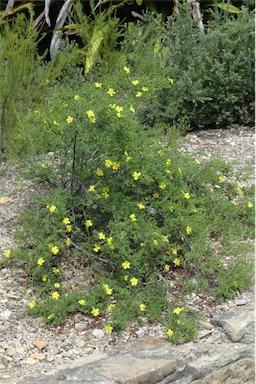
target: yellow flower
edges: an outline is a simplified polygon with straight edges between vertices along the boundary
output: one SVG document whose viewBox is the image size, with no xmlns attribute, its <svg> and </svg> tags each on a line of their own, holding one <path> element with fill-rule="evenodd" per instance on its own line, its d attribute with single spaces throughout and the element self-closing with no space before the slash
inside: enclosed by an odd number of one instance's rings
<svg viewBox="0 0 256 384">
<path fill-rule="evenodd" d="M 106 333 L 111 333 L 113 331 L 113 327 L 110 325 L 106 325 L 105 328 Z"/>
<path fill-rule="evenodd" d="M 128 281 L 128 277 L 130 276 L 126 275 L 124 277 L 125 282 L 126 281 Z"/>
<path fill-rule="evenodd" d="M 170 165 L 172 161 L 171 159 L 167 159 L 166 164 L 166 165 Z"/>
<path fill-rule="evenodd" d="M 172 337 L 174 333 L 171 329 L 168 329 L 166 333 L 168 337 Z"/>
<path fill-rule="evenodd" d="M 102 87 L 102 83 L 96 82 L 95 83 L 96 88 L 101 88 Z"/>
<path fill-rule="evenodd" d="M 189 226 L 186 227 L 186 232 L 187 234 L 191 234 L 192 230 L 193 229 Z"/>
<path fill-rule="evenodd" d="M 131 286 L 137 286 L 138 284 L 138 279 L 134 277 L 130 279 Z"/>
<path fill-rule="evenodd" d="M 42 281 L 45 282 L 47 281 L 47 275 L 43 275 L 42 277 Z"/>
<path fill-rule="evenodd" d="M 58 269 L 55 267 L 52 268 L 53 273 L 57 274 L 58 273 L 60 272 L 59 269 Z"/>
<path fill-rule="evenodd" d="M 179 266 L 180 264 L 180 259 L 179 258 L 175 258 L 173 262 L 175 266 Z"/>
<path fill-rule="evenodd" d="M 165 271 L 169 271 L 170 267 L 167 263 L 164 268 Z"/>
<path fill-rule="evenodd" d="M 94 185 L 90 185 L 89 188 L 89 192 L 95 192 L 95 186 Z"/>
<path fill-rule="evenodd" d="M 107 312 L 111 312 L 115 307 L 115 304 L 110 304 L 107 309 L 109 311 Z"/>
<path fill-rule="evenodd" d="M 179 315 L 183 309 L 179 307 L 178 307 L 174 309 L 173 312 L 175 314 Z"/>
<path fill-rule="evenodd" d="M 224 180 L 223 176 L 220 175 L 219 178 L 219 182 L 223 182 Z"/>
<path fill-rule="evenodd" d="M 129 74 L 130 73 L 130 69 L 126 66 L 123 67 L 125 68 L 123 68 L 126 73 Z"/>
<path fill-rule="evenodd" d="M 139 80 L 133 80 L 132 82 L 133 86 L 134 84 L 135 86 L 139 84 Z"/>
<path fill-rule="evenodd" d="M 74 98 L 74 100 L 79 100 L 80 98 L 80 96 L 79 95 L 75 95 Z"/>
<path fill-rule="evenodd" d="M 239 195 L 243 195 L 243 191 L 241 189 L 237 189 L 237 194 Z"/>
<path fill-rule="evenodd" d="M 74 118 L 70 116 L 69 116 L 66 118 L 66 122 L 69 124 L 73 122 Z"/>
<path fill-rule="evenodd" d="M 57 300 L 58 300 L 60 295 L 59 294 L 57 291 L 53 291 L 55 292 L 52 292 L 52 299 Z"/>
<path fill-rule="evenodd" d="M 107 159 L 106 161 L 105 159 L 105 166 L 108 168 L 112 167 L 113 162 L 111 160 Z"/>
<path fill-rule="evenodd" d="M 42 163 L 41 166 L 43 169 L 47 168 L 47 165 L 44 163 Z"/>
<path fill-rule="evenodd" d="M 51 205 L 49 208 L 50 213 L 52 213 L 56 211 L 56 206 L 55 205 Z"/>
<path fill-rule="evenodd" d="M 138 203 L 137 205 L 139 209 L 145 209 L 145 207 L 142 203 Z"/>
<path fill-rule="evenodd" d="M 86 227 L 88 228 L 93 226 L 93 222 L 90 220 L 86 220 L 85 223 Z"/>
<path fill-rule="evenodd" d="M 135 95 L 137 98 L 142 96 L 142 92 L 137 92 Z"/>
<path fill-rule="evenodd" d="M 48 320 L 52 320 L 55 316 L 55 314 L 51 314 L 48 316 Z"/>
<path fill-rule="evenodd" d="M 102 196 L 107 199 L 109 196 L 109 188 L 107 187 L 103 187 L 102 190 Z"/>
<path fill-rule="evenodd" d="M 53 246 L 51 249 L 51 252 L 55 255 L 59 253 L 59 250 L 57 246 Z"/>
<path fill-rule="evenodd" d="M 195 161 L 196 164 L 199 165 L 201 164 L 201 160 L 196 158 Z"/>
<path fill-rule="evenodd" d="M 103 288 L 105 291 L 107 295 L 112 295 L 113 291 L 107 284 L 103 284 Z"/>
<path fill-rule="evenodd" d="M 194 213 L 198 212 L 198 209 L 195 207 L 193 207 L 191 211 Z"/>
<path fill-rule="evenodd" d="M 60 284 L 59 283 L 55 283 L 54 286 L 56 289 L 60 288 Z"/>
<path fill-rule="evenodd" d="M 91 311 L 91 314 L 96 317 L 100 314 L 100 312 L 98 308 L 93 307 Z"/>
<path fill-rule="evenodd" d="M 86 113 L 89 119 L 90 118 L 94 118 L 95 116 L 94 112 L 92 111 L 94 110 L 87 110 Z"/>
<path fill-rule="evenodd" d="M 133 180 L 138 180 L 141 175 L 141 173 L 139 172 L 133 172 L 132 177 L 135 179 Z"/>
<path fill-rule="evenodd" d="M 168 80 L 172 85 L 174 83 L 174 79 L 170 78 L 168 78 Z"/>
<path fill-rule="evenodd" d="M 72 226 L 71 225 L 67 225 L 66 228 L 66 232 L 70 233 L 72 230 Z"/>
<path fill-rule="evenodd" d="M 96 251 L 96 253 L 99 252 L 100 248 L 100 246 L 96 244 L 95 244 L 93 249 L 95 253 Z"/>
<path fill-rule="evenodd" d="M 66 238 L 65 241 L 66 246 L 69 247 L 71 243 L 71 239 L 70 238 Z"/>
<path fill-rule="evenodd" d="M 44 264 L 45 260 L 43 258 L 39 258 L 37 261 L 37 263 L 40 267 L 41 266 Z"/>
<path fill-rule="evenodd" d="M 159 188 L 161 189 L 165 189 L 166 187 L 166 185 L 163 181 L 161 184 L 160 182 Z"/>
<path fill-rule="evenodd" d="M 130 262 L 126 261 L 122 263 L 122 268 L 126 270 L 126 269 L 130 269 Z"/>
<path fill-rule="evenodd" d="M 140 304 L 139 307 L 141 312 L 144 312 L 146 308 L 146 305 L 144 304 Z"/>
<path fill-rule="evenodd" d="M 82 305 L 80 306 L 85 306 L 86 302 L 84 299 L 82 299 L 78 301 L 78 304 Z"/>
<path fill-rule="evenodd" d="M 118 170 L 120 168 L 120 164 L 116 162 L 113 162 L 112 165 L 112 169 L 114 170 Z"/>
<path fill-rule="evenodd" d="M 104 174 L 102 169 L 97 169 L 96 174 L 97 176 L 102 177 Z"/>
<path fill-rule="evenodd" d="M 113 88 L 109 88 L 107 94 L 108 92 L 109 96 L 113 96 L 115 93 L 114 89 Z"/>
<path fill-rule="evenodd" d="M 190 199 L 191 196 L 190 195 L 187 191 L 185 194 L 182 190 L 183 195 L 185 199 Z"/>
<path fill-rule="evenodd" d="M 104 240 L 105 238 L 105 234 L 103 232 L 99 232 L 98 237 L 100 240 Z"/>
<path fill-rule="evenodd" d="M 108 245 L 111 246 L 112 246 L 113 242 L 113 238 L 111 237 L 110 236 L 107 240 Z"/>
<path fill-rule="evenodd" d="M 177 248 L 175 247 L 173 248 L 172 249 L 172 254 L 177 255 Z"/>
<path fill-rule="evenodd" d="M 129 108 L 132 113 L 135 113 L 135 110 L 133 106 L 131 105 L 130 104 L 130 108 Z"/>
<path fill-rule="evenodd" d="M 248 208 L 252 208 L 253 207 L 253 203 L 252 202 L 248 202 L 247 204 Z"/>
<path fill-rule="evenodd" d="M 37 301 L 34 300 L 30 301 L 28 305 L 30 309 L 34 308 L 36 306 L 36 302 Z"/>
<path fill-rule="evenodd" d="M 70 219 L 66 217 L 61 221 L 66 225 L 70 224 Z"/>
<path fill-rule="evenodd" d="M 11 254 L 11 252 L 9 249 L 5 251 L 3 255 L 4 257 L 9 258 Z"/>
<path fill-rule="evenodd" d="M 145 92 L 149 91 L 148 90 L 148 88 L 146 87 L 142 87 L 142 91 Z"/>
<path fill-rule="evenodd" d="M 163 234 L 162 238 L 164 242 L 169 242 L 168 236 L 164 235 Z"/>
<path fill-rule="evenodd" d="M 130 214 L 130 216 L 129 216 L 131 220 L 132 222 L 133 220 L 133 222 L 137 220 L 136 217 L 136 215 L 134 214 Z"/>
</svg>

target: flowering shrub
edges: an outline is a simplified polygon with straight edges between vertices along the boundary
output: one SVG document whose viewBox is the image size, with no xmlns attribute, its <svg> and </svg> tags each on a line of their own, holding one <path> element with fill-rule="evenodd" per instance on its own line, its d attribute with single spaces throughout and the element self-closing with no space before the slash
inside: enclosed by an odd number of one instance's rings
<svg viewBox="0 0 256 384">
<path fill-rule="evenodd" d="M 79 311 L 101 320 L 106 333 L 116 332 L 124 329 L 128 321 L 142 316 L 150 321 L 161 321 L 166 328 L 167 335 L 174 343 L 193 338 L 196 332 L 196 314 L 187 309 L 183 301 L 184 294 L 202 289 L 213 294 L 218 287 L 218 277 L 223 268 L 223 259 L 213 247 L 213 238 L 221 244 L 229 238 L 237 241 L 239 236 L 243 237 L 245 227 L 248 236 L 252 235 L 253 229 L 251 192 L 229 181 L 229 166 L 215 160 L 205 164 L 200 158 L 182 155 L 178 149 L 175 131 L 167 137 L 156 136 L 150 131 L 143 129 L 139 122 L 138 113 L 143 110 L 144 105 L 154 99 L 159 82 L 138 74 L 124 63 L 117 75 L 107 75 L 87 82 L 77 90 L 61 89 L 61 93 L 53 89 L 52 97 L 26 118 L 28 122 L 33 123 L 34 130 L 27 132 L 23 139 L 35 142 L 29 154 L 34 159 L 30 166 L 34 177 L 48 182 L 52 190 L 47 196 L 40 196 L 38 203 L 41 208 L 24 214 L 24 251 L 17 251 L 16 255 L 26 260 L 27 270 L 37 288 L 41 299 L 33 298 L 28 305 L 30 313 L 36 316 L 43 316 L 48 323 L 58 325 L 68 314 Z M 67 290 L 62 283 L 62 260 L 68 258 L 69 262 L 78 257 L 85 264 L 96 271 L 93 285 L 84 290 Z M 224 291 L 229 297 L 245 283 Z M 174 300 L 168 300 L 172 281 Z M 162 79 L 171 87 L 176 83 Z M 223 290 L 218 290 L 218 296 L 222 298 Z M 193 286 L 195 279 L 199 284 Z"/>
</svg>

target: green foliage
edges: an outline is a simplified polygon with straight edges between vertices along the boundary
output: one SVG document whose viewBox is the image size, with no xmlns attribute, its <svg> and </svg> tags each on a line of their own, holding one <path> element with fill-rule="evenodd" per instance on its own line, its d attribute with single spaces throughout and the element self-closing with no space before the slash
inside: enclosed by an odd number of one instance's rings
<svg viewBox="0 0 256 384">
<path fill-rule="evenodd" d="M 253 236 L 252 203 L 253 191 L 241 189 L 229 179 L 229 166 L 216 160 L 206 163 L 196 158 L 179 153 L 176 129 L 169 129 L 169 135 L 165 136 L 158 126 L 158 137 L 154 131 L 143 129 L 138 116 L 148 103 L 153 103 L 162 80 L 158 77 L 152 78 L 150 73 L 139 76 L 134 68 L 126 66 L 121 57 L 112 74 L 108 73 L 74 86 L 49 85 L 48 98 L 27 115 L 22 125 L 24 142 L 30 144 L 26 148 L 30 171 L 34 178 L 51 186 L 51 192 L 38 197 L 35 209 L 23 213 L 22 249 L 11 254 L 26 261 L 26 269 L 37 292 L 29 305 L 31 315 L 44 317 L 47 323 L 56 325 L 62 322 L 70 313 L 81 312 L 98 319 L 108 331 L 122 332 L 129 321 L 145 319 L 150 322 L 161 322 L 166 329 L 167 334 L 174 343 L 192 339 L 197 332 L 196 317 L 184 304 L 184 295 L 202 289 L 207 294 L 228 297 L 236 290 L 247 285 L 244 277 L 236 268 L 235 283 L 224 286 L 223 258 L 215 253 L 214 242 L 218 241 L 224 247 L 227 239 L 238 242 L 243 238 Z M 62 276 L 62 260 L 75 261 L 90 269 L 91 278 L 84 290 L 70 290 L 65 286 Z M 170 301 L 171 285 L 182 289 L 174 288 L 174 300 Z M 196 288 L 193 282 L 195 278 L 199 280 Z"/>
<path fill-rule="evenodd" d="M 37 32 L 32 27 L 32 14 L 30 19 L 26 19 L 24 15 L 19 15 L 8 24 L 2 21 L 0 25 L 0 64 L 1 68 L 0 83 L 0 152 L 7 149 L 11 145 L 16 134 L 16 129 L 17 121 L 20 111 L 24 112 L 28 105 L 35 101 L 39 96 L 41 85 L 38 75 L 38 60 L 36 57 L 36 43 L 38 36 Z"/>
<path fill-rule="evenodd" d="M 172 343 L 192 340 L 196 335 L 198 315 L 186 307 L 185 299 L 194 293 L 215 296 L 216 300 L 231 298 L 237 291 L 251 284 L 251 261 L 240 257 L 249 249 L 242 246 L 254 237 L 253 189 L 241 187 L 239 177 L 233 183 L 229 166 L 216 159 L 206 162 L 199 158 L 181 154 L 179 150 L 180 127 L 187 129 L 187 123 L 193 125 L 196 117 L 199 127 L 218 112 L 218 124 L 233 120 L 235 112 L 248 107 L 244 102 L 240 105 L 233 93 L 238 83 L 242 94 L 244 81 L 248 81 L 250 62 L 238 70 L 235 66 L 234 54 L 238 53 L 238 60 L 242 63 L 239 47 L 226 40 L 229 32 L 240 42 L 250 25 L 245 12 L 235 20 L 210 22 L 206 36 L 201 35 L 189 17 L 185 26 L 181 19 L 171 20 L 163 27 L 160 21 L 147 12 L 139 23 L 128 31 L 121 51 L 108 60 L 107 46 L 111 57 L 117 34 L 109 40 L 95 37 L 105 24 L 104 14 L 98 24 L 82 25 L 81 37 L 91 54 L 90 73 L 85 80 L 76 64 L 83 64 L 86 54 L 75 44 L 64 44 L 55 59 L 47 65 L 35 58 L 34 31 L 17 40 L 20 45 L 10 44 L 12 50 L 0 83 L 7 98 L 11 121 L 2 120 L 2 133 L 8 153 L 14 148 L 12 156 L 28 166 L 29 176 L 42 184 L 42 194 L 34 199 L 33 208 L 22 214 L 23 229 L 20 234 L 20 249 L 16 251 L 7 250 L 4 254 L 5 260 L 20 259 L 25 261 L 25 267 L 34 290 L 34 296 L 28 305 L 28 314 L 43 317 L 48 324 L 58 325 L 70 314 L 81 312 L 96 319 L 108 332 L 120 332 L 132 321 L 161 323 Z M 64 275 L 64 263 L 71 266 L 74 262 L 88 270 L 88 281 L 83 289 L 67 286 Z M 17 59 L 13 46 L 18 52 L 25 43 L 33 46 L 27 57 L 36 60 L 24 65 L 22 76 L 15 65 L 8 73 L 12 60 Z M 236 82 L 228 82 L 225 70 L 228 61 L 231 69 L 230 75 L 237 69 Z M 233 257 L 233 263 L 226 263 L 226 256 L 231 246 L 240 250 Z M 82 31 L 90 33 L 98 42 L 93 49 Z M 14 20 L 17 30 L 28 23 L 22 16 Z M 245 16 L 243 34 L 235 33 L 234 25 L 240 27 Z M 8 77 L 15 80 L 12 87 L 19 93 L 14 95 L 7 82 Z M 8 27 L 3 26 L 3 35 L 12 42 Z M 228 90 L 223 99 L 223 83 Z M 208 103 L 208 97 L 215 98 L 215 103 Z M 178 129 L 175 124 L 169 125 L 168 121 L 179 122 Z M 116 22 L 109 26 L 116 32 Z M 161 36 L 160 40 L 155 38 L 157 30 Z M 217 109 L 220 101 L 225 108 Z M 37 92 L 31 96 L 35 85 Z M 244 49 L 250 46 L 244 41 Z M 91 69 L 97 63 L 97 71 Z M 248 99 L 251 91 L 248 83 Z M 218 60 L 213 56 L 218 51 Z M 210 53 L 214 59 L 210 62 Z"/>
<path fill-rule="evenodd" d="M 235 124 L 253 123 L 254 117 L 254 16 L 245 9 L 236 18 L 232 18 L 226 14 L 215 12 L 212 19 L 208 22 L 205 35 L 201 33 L 197 24 L 191 18 L 187 9 L 181 8 L 179 18 L 169 17 L 167 23 L 160 29 L 161 45 L 156 56 L 160 61 L 160 65 L 169 70 L 169 77 L 174 79 L 174 87 L 165 87 L 160 91 L 158 100 L 153 105 L 149 105 L 145 111 L 142 121 L 151 125 L 158 121 L 167 123 L 186 121 L 191 128 L 229 127 Z M 149 31 L 153 31 L 157 24 L 156 18 L 152 21 L 146 13 L 143 20 L 127 33 L 123 46 L 128 58 L 132 60 L 137 57 L 137 52 L 146 50 L 145 41 L 150 47 L 155 39 L 149 38 L 149 42 L 141 37 L 151 36 Z M 135 62 L 138 67 L 144 66 L 143 60 Z M 149 47 L 147 55 L 153 49 Z"/>
</svg>

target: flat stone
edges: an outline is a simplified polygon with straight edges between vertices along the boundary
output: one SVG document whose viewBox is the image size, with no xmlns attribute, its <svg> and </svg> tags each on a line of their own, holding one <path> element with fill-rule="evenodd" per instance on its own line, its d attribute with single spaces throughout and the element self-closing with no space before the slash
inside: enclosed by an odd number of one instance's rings
<svg viewBox="0 0 256 384">
<path fill-rule="evenodd" d="M 92 336 L 98 339 L 100 339 L 104 337 L 105 335 L 105 334 L 104 330 L 100 329 L 94 329 L 92 332 Z"/>
<path fill-rule="evenodd" d="M 44 340 L 38 339 L 36 339 L 34 343 L 35 346 L 40 350 L 44 349 L 48 344 L 48 342 Z"/>
<path fill-rule="evenodd" d="M 211 322 L 213 325 L 217 325 L 221 327 L 224 331 L 228 338 L 233 342 L 237 342 L 241 340 L 245 335 L 250 327 L 253 326 L 254 321 L 253 316 L 253 311 L 244 311 L 243 308 L 237 307 L 217 314 L 212 317 Z"/>
<path fill-rule="evenodd" d="M 95 372 L 116 382 L 122 384 L 156 384 L 175 371 L 176 365 L 176 361 L 167 359 L 143 359 L 132 356 L 128 354 L 124 355 L 116 358 L 112 358 L 106 361 L 103 366 L 96 369 L 95 368 Z"/>
</svg>

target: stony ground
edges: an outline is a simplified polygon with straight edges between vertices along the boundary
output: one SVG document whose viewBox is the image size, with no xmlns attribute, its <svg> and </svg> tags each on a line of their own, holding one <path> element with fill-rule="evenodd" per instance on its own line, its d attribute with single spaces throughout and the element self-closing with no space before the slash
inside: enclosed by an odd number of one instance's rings
<svg viewBox="0 0 256 384">
<path fill-rule="evenodd" d="M 33 319 L 29 317 L 24 317 L 24 309 L 31 297 L 31 288 L 27 281 L 23 266 L 22 264 L 0 270 L 0 384 L 11 383 L 13 384 L 26 377 L 42 374 L 57 366 L 100 351 L 107 351 L 114 347 L 124 345 L 127 341 L 141 338 L 148 335 L 158 339 L 164 336 L 160 325 L 150 326 L 146 324 L 135 324 L 120 336 L 107 335 L 87 318 L 78 313 L 60 327 L 52 329 L 43 325 L 40 319 Z M 220 130 L 204 131 L 187 134 L 180 149 L 192 154 L 196 153 L 206 159 L 217 154 L 227 161 L 236 162 L 233 167 L 240 172 L 249 172 L 250 178 L 249 182 L 254 184 L 254 131 L 248 127 L 234 130 Z M 14 240 L 14 235 L 18 222 L 18 212 L 31 204 L 31 197 L 37 187 L 30 182 L 24 181 L 18 169 L 0 163 L 0 255 L 8 249 L 19 246 Z M 218 310 L 242 306 L 246 312 L 247 305 L 252 306 L 253 291 L 243 293 L 233 301 L 225 303 L 223 308 L 214 308 Z M 218 337 L 218 323 L 214 327 L 207 322 L 202 325 L 200 337 L 207 337 L 210 343 L 215 344 Z M 72 283 L 78 284 L 83 282 L 87 272 L 74 266 L 67 273 L 67 279 Z M 207 303 L 203 303 L 199 297 L 189 303 L 194 306 L 200 305 L 200 309 L 205 312 L 206 318 L 211 316 Z"/>
</svg>

